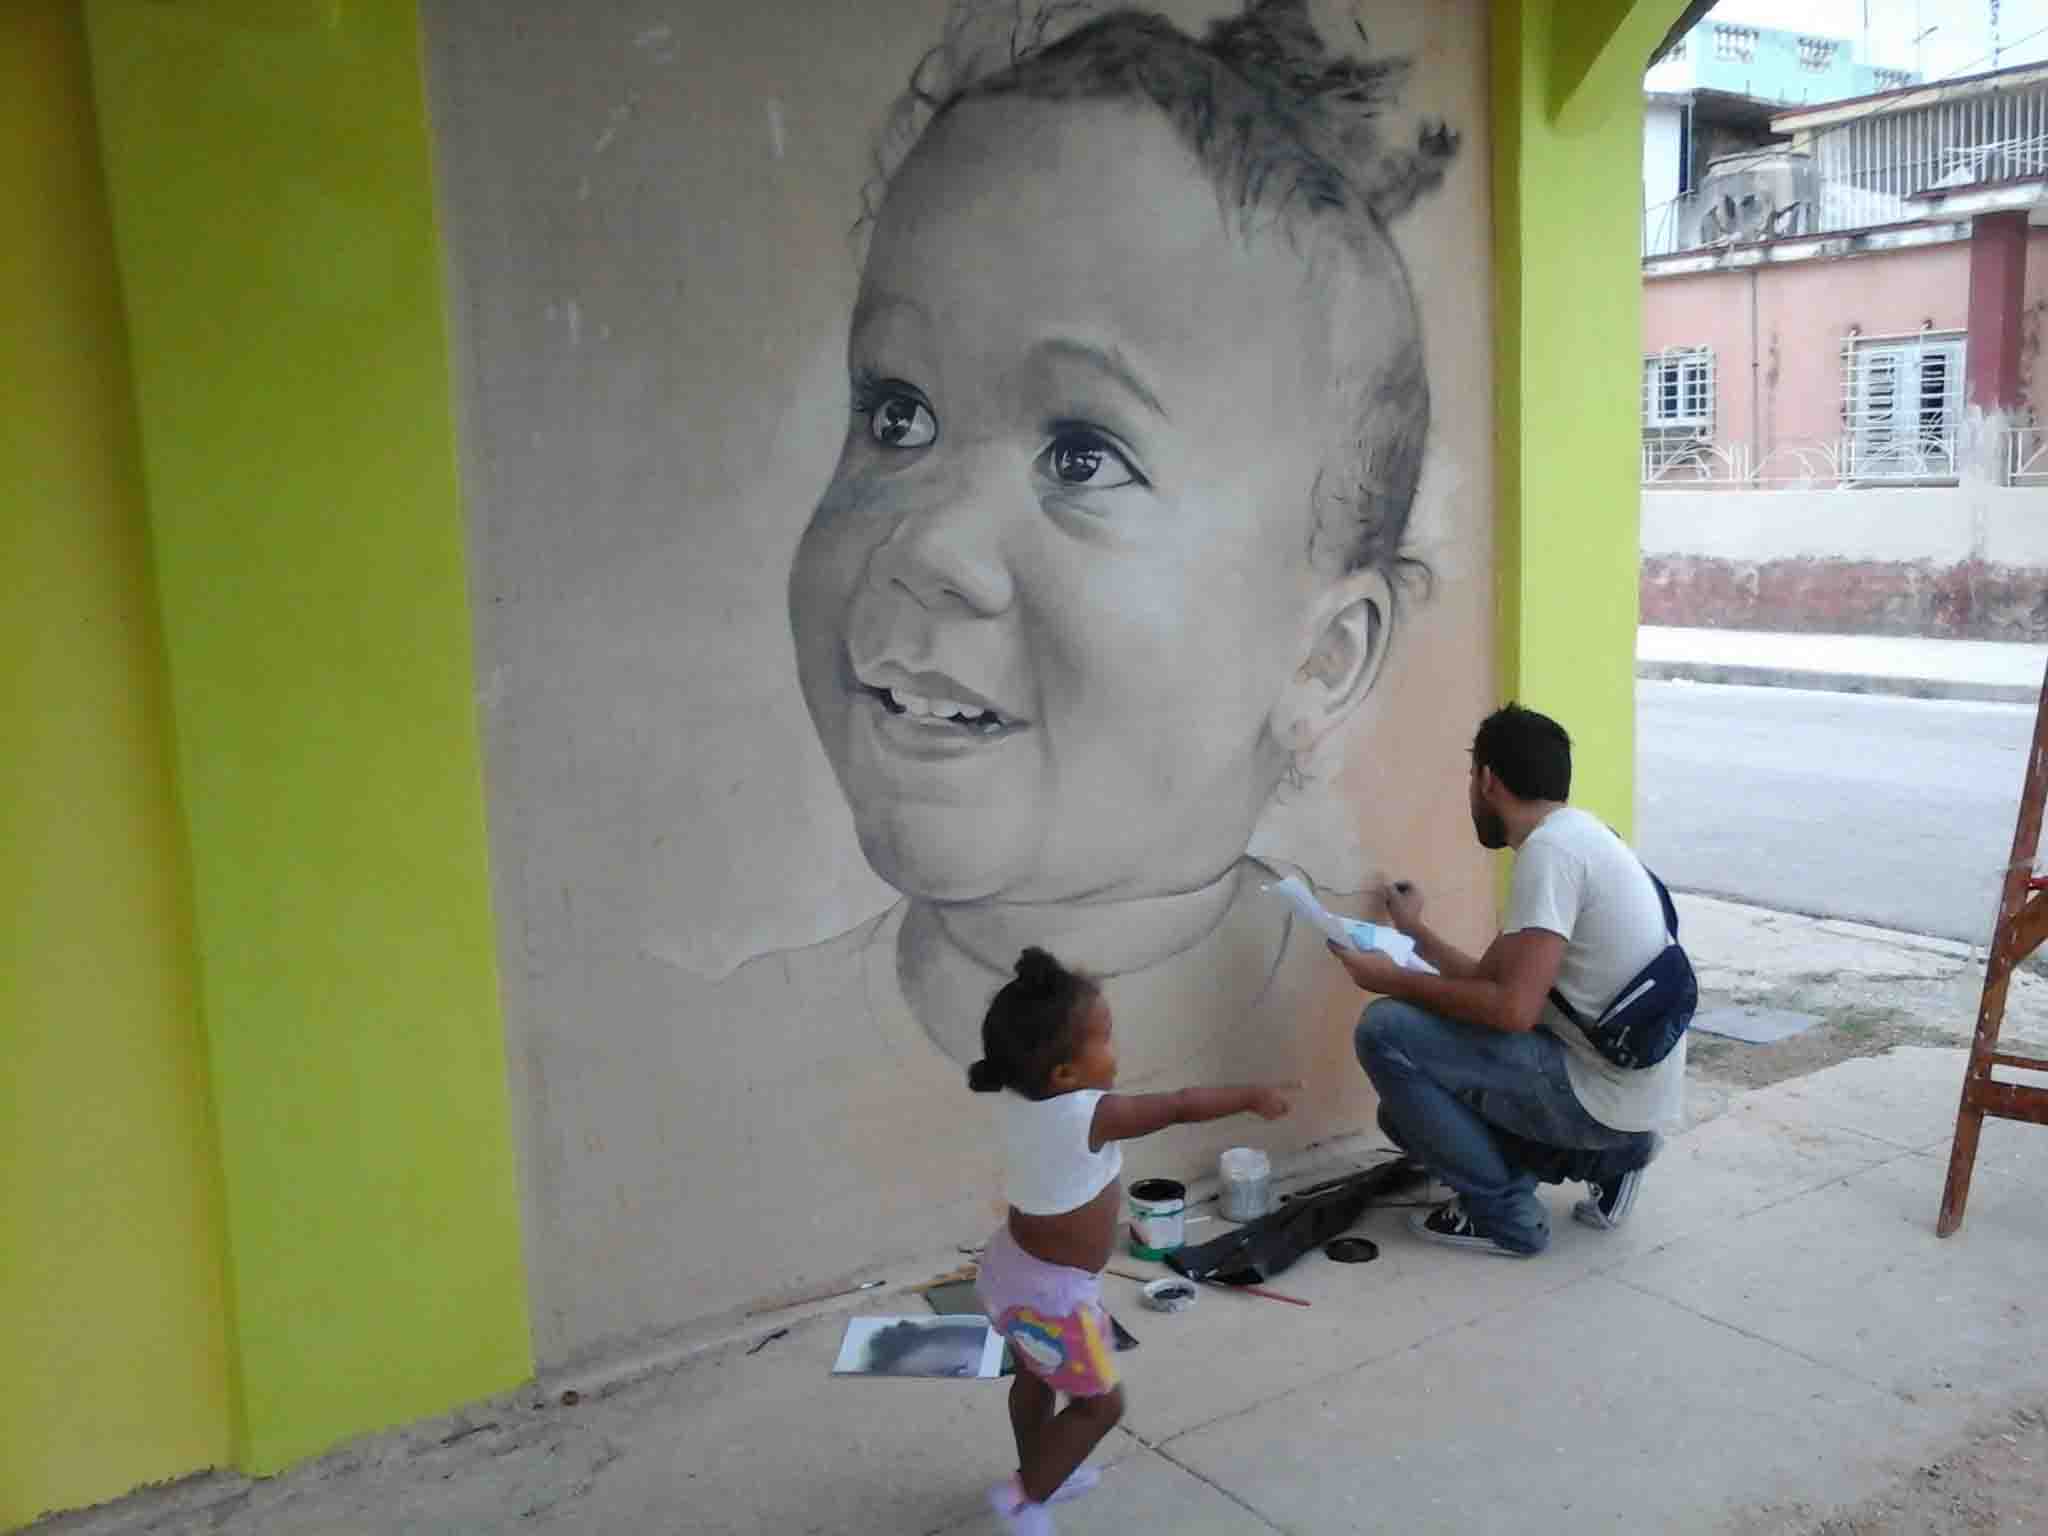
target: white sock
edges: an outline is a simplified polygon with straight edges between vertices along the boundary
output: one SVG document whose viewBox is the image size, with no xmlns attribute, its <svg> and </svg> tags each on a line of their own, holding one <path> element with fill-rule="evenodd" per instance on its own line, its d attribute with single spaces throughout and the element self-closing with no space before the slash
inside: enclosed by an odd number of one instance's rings
<svg viewBox="0 0 2048 1536">
<path fill-rule="evenodd" d="M 1020 1480 L 1014 1475 L 1002 1483 L 991 1487 L 987 1494 L 987 1501 L 1012 1536 L 1056 1536 L 1056 1530 L 1046 1506 L 1029 1500 L 1022 1488 Z"/>
<path fill-rule="evenodd" d="M 1084 1464 L 1078 1467 L 1044 1502 L 1049 1505 L 1070 1501 L 1087 1493 L 1099 1483 L 1101 1474 L 1099 1470 Z"/>
</svg>

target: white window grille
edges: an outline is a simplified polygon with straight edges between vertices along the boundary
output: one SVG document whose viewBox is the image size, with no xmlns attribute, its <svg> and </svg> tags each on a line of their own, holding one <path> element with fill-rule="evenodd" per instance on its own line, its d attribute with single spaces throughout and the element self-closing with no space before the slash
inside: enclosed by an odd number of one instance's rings
<svg viewBox="0 0 2048 1536">
<path fill-rule="evenodd" d="M 2007 429 L 2003 435 L 2005 442 L 2005 484 L 2017 486 L 2048 486 L 2048 431 L 2037 425 L 2026 425 Z"/>
<path fill-rule="evenodd" d="M 1958 433 L 1962 414 L 1965 341 L 1962 333 L 1925 332 L 1911 337 L 1852 338 L 1845 344 L 1844 404 L 1847 477 L 1862 481 L 1908 481 L 1953 479 L 1956 475 Z"/>
<path fill-rule="evenodd" d="M 1802 69 L 1810 73 L 1825 73 L 1831 67 L 1840 45 L 1837 40 L 1821 37 L 1803 36 L 1798 39 L 1799 58 Z"/>
<path fill-rule="evenodd" d="M 1716 24 L 1714 28 L 1714 52 L 1716 60 L 1747 64 L 1753 62 L 1759 32 L 1757 28 L 1726 24 Z"/>
<path fill-rule="evenodd" d="M 1643 358 L 1643 425 L 1646 432 L 1664 433 L 1679 431 L 1702 437 L 1712 434 L 1715 405 L 1714 352 L 1707 348 L 1672 348 Z"/>
<path fill-rule="evenodd" d="M 1819 234 L 1917 220 L 1926 214 L 1914 193 L 2048 173 L 2048 82 L 2032 81 L 2015 87 L 1911 107 L 1891 107 L 1819 129 L 1812 142 L 1820 191 Z"/>
</svg>

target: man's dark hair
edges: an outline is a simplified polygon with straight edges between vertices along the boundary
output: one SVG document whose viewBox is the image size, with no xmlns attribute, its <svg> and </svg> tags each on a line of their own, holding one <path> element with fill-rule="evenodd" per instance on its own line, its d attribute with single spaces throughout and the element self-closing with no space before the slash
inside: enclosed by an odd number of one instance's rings
<svg viewBox="0 0 2048 1536">
<path fill-rule="evenodd" d="M 1474 767 L 1489 768 L 1510 792 L 1522 800 L 1563 802 L 1569 798 L 1572 771 L 1570 735 L 1550 717 L 1511 702 L 1481 722 L 1470 750 Z"/>
</svg>

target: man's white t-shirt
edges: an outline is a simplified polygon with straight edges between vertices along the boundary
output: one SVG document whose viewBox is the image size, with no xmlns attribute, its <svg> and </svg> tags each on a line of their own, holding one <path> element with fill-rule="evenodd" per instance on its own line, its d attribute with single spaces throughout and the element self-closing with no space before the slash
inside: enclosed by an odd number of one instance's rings
<svg viewBox="0 0 2048 1536">
<path fill-rule="evenodd" d="M 1549 814 L 1516 852 L 1504 933 L 1538 929 L 1558 934 L 1567 941 L 1555 987 L 1584 1018 L 1597 1017 L 1668 942 L 1663 909 L 1655 888 L 1638 858 L 1608 827 L 1587 812 L 1566 806 Z M 1546 998 L 1542 1024 L 1564 1044 L 1571 1087 L 1588 1114 L 1613 1129 L 1637 1133 L 1675 1124 L 1681 1114 L 1686 1050 L 1684 1037 L 1665 1059 L 1648 1069 L 1622 1069 L 1605 1060 L 1571 1021 Z"/>
</svg>

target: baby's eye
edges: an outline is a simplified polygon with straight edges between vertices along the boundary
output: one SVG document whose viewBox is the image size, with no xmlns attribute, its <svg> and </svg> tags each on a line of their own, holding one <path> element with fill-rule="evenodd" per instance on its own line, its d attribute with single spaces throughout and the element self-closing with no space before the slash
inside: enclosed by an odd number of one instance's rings
<svg viewBox="0 0 2048 1536">
<path fill-rule="evenodd" d="M 869 429 L 872 439 L 886 447 L 906 450 L 924 447 L 936 440 L 937 423 L 929 407 L 915 396 L 898 393 L 883 393 L 868 408 Z"/>
<path fill-rule="evenodd" d="M 1054 482 L 1065 487 L 1094 490 L 1104 490 L 1148 484 L 1123 453 L 1101 433 L 1084 427 L 1060 428 L 1038 458 L 1038 468 Z"/>
</svg>

